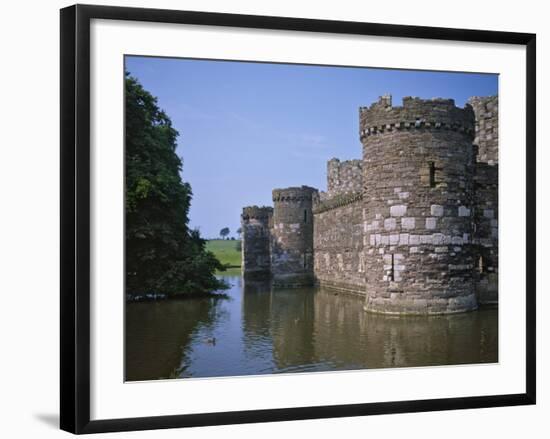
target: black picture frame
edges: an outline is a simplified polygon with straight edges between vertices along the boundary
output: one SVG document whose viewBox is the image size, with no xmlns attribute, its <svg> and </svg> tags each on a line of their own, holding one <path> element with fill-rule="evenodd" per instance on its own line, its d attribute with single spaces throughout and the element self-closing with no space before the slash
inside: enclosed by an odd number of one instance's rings
<svg viewBox="0 0 550 439">
<path fill-rule="evenodd" d="M 536 185 L 536 34 L 351 22 L 168 10 L 79 5 L 61 9 L 60 31 L 61 139 L 61 231 L 60 364 L 60 427 L 75 434 L 276 421 L 459 409 L 535 404 L 536 398 L 536 267 Z M 90 133 L 90 23 L 91 19 L 120 20 L 315 32 L 471 42 L 501 43 L 526 46 L 526 156 L 527 160 L 526 229 L 526 377 L 526 392 L 516 394 L 389 402 L 212 413 L 188 414 L 120 419 L 90 420 Z"/>
</svg>

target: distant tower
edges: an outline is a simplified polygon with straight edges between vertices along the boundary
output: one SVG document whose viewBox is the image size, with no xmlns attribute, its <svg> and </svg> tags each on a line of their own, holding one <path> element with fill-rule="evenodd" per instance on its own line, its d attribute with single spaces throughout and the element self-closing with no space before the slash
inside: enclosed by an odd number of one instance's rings
<svg viewBox="0 0 550 439">
<path fill-rule="evenodd" d="M 313 215 L 312 210 L 313 198 L 317 193 L 316 189 L 305 186 L 273 190 L 273 199 L 274 205 L 271 250 L 271 267 L 273 278 L 273 284 L 277 286 L 300 286 L 313 284 Z"/>
<path fill-rule="evenodd" d="M 476 135 L 474 142 L 478 149 L 475 173 L 475 211 L 474 215 L 476 226 L 474 234 L 474 241 L 476 245 L 477 294 L 479 302 L 483 304 L 498 302 L 498 140 L 499 136 L 498 123 L 498 96 L 489 97 L 472 97 L 469 101 L 473 108 L 476 118 L 475 131 Z"/>
<path fill-rule="evenodd" d="M 360 108 L 360 136 L 363 146 L 365 246 L 366 299 L 365 308 L 374 312 L 404 314 L 431 314 L 460 312 L 477 308 L 472 242 L 474 203 L 473 177 L 474 173 L 474 112 L 469 104 L 463 109 L 456 107 L 452 99 L 423 100 L 409 97 L 403 99 L 403 107 L 392 107 L 391 96 L 385 96 L 368 108 Z"/>
<path fill-rule="evenodd" d="M 250 206 L 244 208 L 241 217 L 242 239 L 242 273 L 245 278 L 264 278 L 270 276 L 270 231 L 273 212 L 273 208 L 267 207 Z"/>
</svg>

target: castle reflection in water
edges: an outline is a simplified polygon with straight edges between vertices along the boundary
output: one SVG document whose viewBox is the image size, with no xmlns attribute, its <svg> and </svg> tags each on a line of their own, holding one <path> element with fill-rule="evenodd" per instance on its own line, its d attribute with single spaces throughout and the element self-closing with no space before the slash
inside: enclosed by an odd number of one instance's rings
<svg viewBox="0 0 550 439">
<path fill-rule="evenodd" d="M 447 365 L 498 362 L 498 308 L 483 308 L 469 313 L 433 316 L 393 316 L 365 313 L 363 309 L 364 302 L 361 297 L 313 288 L 273 289 L 269 281 L 243 281 L 240 276 L 223 276 L 231 286 L 228 299 L 203 298 L 139 303 L 128 303 L 126 310 L 126 381 L 192 377 L 212 377 L 399 367 Z"/>
<path fill-rule="evenodd" d="M 243 291 L 243 326 L 245 337 L 251 340 L 251 345 L 259 337 L 271 336 L 273 343 L 273 358 L 279 371 L 306 370 L 330 370 L 443 365 L 496 362 L 498 355 L 497 309 L 484 309 L 470 313 L 434 316 L 391 316 L 361 312 L 362 298 L 323 289 L 296 294 L 296 289 L 273 291 L 269 282 L 245 281 Z"/>
</svg>

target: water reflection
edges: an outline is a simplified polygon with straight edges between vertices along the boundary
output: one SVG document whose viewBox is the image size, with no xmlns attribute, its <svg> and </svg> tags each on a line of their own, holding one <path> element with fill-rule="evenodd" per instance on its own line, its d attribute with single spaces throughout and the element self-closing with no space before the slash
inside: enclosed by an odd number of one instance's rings
<svg viewBox="0 0 550 439">
<path fill-rule="evenodd" d="M 498 309 L 484 309 L 470 313 L 447 316 L 415 317 L 396 317 L 364 313 L 362 298 L 311 288 L 273 290 L 267 281 L 243 282 L 239 276 L 226 276 L 225 280 L 232 285 L 229 300 L 200 299 L 132 304 L 127 304 L 127 380 L 141 380 L 174 377 L 208 377 L 290 372 L 477 363 L 498 362 Z"/>
</svg>

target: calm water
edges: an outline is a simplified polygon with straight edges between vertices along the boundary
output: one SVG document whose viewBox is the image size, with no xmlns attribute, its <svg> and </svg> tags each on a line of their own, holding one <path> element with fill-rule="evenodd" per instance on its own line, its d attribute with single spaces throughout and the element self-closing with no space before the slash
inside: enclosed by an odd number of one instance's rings
<svg viewBox="0 0 550 439">
<path fill-rule="evenodd" d="M 163 378 L 229 376 L 309 371 L 317 371 L 498 362 L 498 312 L 496 308 L 449 316 L 413 317 L 394 317 L 364 313 L 363 300 L 358 297 L 313 288 L 274 290 L 265 282 L 244 283 L 239 276 L 221 276 L 232 286 L 228 292 L 230 299 L 191 299 L 127 304 L 126 329 L 126 380 L 147 380 Z"/>
</svg>

